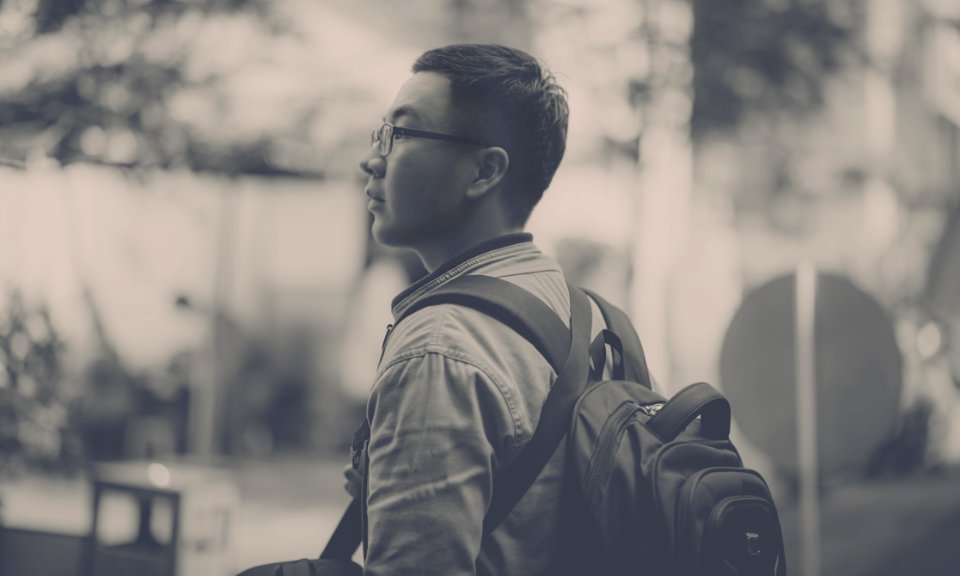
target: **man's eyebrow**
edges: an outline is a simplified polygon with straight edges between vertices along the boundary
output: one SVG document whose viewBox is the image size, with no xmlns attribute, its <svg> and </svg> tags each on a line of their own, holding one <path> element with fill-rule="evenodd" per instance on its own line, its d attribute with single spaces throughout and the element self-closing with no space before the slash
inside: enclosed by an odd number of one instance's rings
<svg viewBox="0 0 960 576">
<path fill-rule="evenodd" d="M 420 117 L 418 113 L 411 107 L 407 105 L 399 107 L 391 112 L 386 119 L 385 117 L 383 121 L 394 123 L 403 117 L 411 117 L 414 119 L 419 119 Z"/>
</svg>

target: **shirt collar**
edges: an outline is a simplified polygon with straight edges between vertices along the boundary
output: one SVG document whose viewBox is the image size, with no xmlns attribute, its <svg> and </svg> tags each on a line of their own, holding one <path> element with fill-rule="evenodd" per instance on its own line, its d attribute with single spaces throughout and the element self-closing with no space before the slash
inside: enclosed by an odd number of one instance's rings
<svg viewBox="0 0 960 576">
<path fill-rule="evenodd" d="M 452 257 L 431 273 L 415 282 L 395 297 L 391 303 L 394 308 L 407 297 L 466 262 L 488 252 L 527 242 L 532 242 L 533 238 L 532 234 L 520 232 L 505 235 L 482 242 Z"/>
</svg>

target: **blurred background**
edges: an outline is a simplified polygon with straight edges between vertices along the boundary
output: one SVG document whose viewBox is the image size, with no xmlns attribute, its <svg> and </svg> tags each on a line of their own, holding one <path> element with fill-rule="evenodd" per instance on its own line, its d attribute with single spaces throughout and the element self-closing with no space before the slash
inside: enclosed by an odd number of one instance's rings
<svg viewBox="0 0 960 576">
<path fill-rule="evenodd" d="M 631 312 L 657 378 L 668 392 L 700 379 L 717 384 L 731 399 L 744 462 L 766 474 L 781 510 L 791 573 L 811 575 L 960 574 L 960 210 L 960 3 L 952 0 L 414 0 L 0 0 L 0 575 L 131 574 L 230 574 L 258 563 L 317 555 L 347 502 L 340 475 L 372 379 L 393 296 L 423 272 L 416 260 L 371 242 L 358 163 L 378 122 L 419 53 L 452 42 L 493 41 L 520 47 L 543 59 L 570 93 L 571 116 L 567 155 L 529 227 L 541 249 L 558 259 L 574 281 L 595 289 Z M 804 460 L 803 439 L 819 448 Z"/>
</svg>

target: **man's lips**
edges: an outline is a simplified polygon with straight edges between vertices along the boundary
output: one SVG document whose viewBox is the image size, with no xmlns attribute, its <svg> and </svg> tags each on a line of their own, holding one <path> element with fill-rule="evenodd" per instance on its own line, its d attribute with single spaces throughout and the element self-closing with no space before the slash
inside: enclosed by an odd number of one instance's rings
<svg viewBox="0 0 960 576">
<path fill-rule="evenodd" d="M 384 198 L 375 193 L 369 189 L 365 189 L 365 193 L 367 197 L 376 202 L 384 202 Z"/>
</svg>

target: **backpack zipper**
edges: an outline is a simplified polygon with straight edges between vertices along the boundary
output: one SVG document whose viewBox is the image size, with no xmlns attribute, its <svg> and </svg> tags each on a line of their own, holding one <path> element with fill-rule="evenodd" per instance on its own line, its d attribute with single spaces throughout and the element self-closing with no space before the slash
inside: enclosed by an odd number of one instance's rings
<svg viewBox="0 0 960 576">
<path fill-rule="evenodd" d="M 752 495 L 740 495 L 738 496 L 733 496 L 722 499 L 712 510 L 705 523 L 704 528 L 704 534 L 712 532 L 719 519 L 728 508 L 742 502 L 749 502 L 760 505 L 767 511 L 772 513 L 772 510 L 768 502 L 763 497 Z"/>
<path fill-rule="evenodd" d="M 625 425 L 640 408 L 635 402 L 627 401 L 620 405 L 607 420 L 598 437 L 596 450 L 591 459 L 592 463 L 584 483 L 585 487 L 585 494 L 589 495 L 591 511 L 596 512 L 602 495 L 600 489 L 601 485 L 606 482 L 612 469 L 616 449 L 619 444 L 626 427 Z"/>
<path fill-rule="evenodd" d="M 728 467 L 714 467 L 701 470 L 690 476 L 684 484 L 678 496 L 678 504 L 675 510 L 673 542 L 687 542 L 694 546 L 699 541 L 689 533 L 694 529 L 690 524 L 689 510 L 699 485 L 705 477 L 714 473 L 751 473 L 751 471 L 742 468 Z M 705 522 L 702 534 L 705 534 L 716 521 L 716 517 L 727 507 L 728 501 L 745 500 L 757 500 L 764 502 L 762 497 L 755 495 L 738 495 L 724 498 L 713 507 L 710 514 Z M 677 563 L 694 557 L 694 550 L 679 550 L 675 548 L 674 552 L 676 556 L 673 561 Z"/>
<path fill-rule="evenodd" d="M 691 502 L 699 484 L 703 477 L 709 473 L 721 470 L 731 470 L 728 468 L 707 468 L 697 472 L 685 481 L 680 491 L 678 505 L 675 511 L 675 516 L 674 520 L 675 532 L 673 536 L 675 542 L 682 541 L 680 537 L 680 532 L 687 532 L 689 528 L 684 521 L 688 516 L 688 512 Z"/>
</svg>

